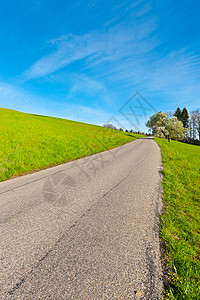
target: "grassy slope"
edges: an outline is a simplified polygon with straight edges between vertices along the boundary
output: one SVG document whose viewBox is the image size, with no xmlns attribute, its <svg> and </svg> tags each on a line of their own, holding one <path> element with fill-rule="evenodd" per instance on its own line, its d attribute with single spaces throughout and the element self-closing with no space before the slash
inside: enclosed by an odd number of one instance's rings
<svg viewBox="0 0 200 300">
<path fill-rule="evenodd" d="M 142 136 L 133 134 L 111 130 L 97 126 L 56 118 L 42 116 L 38 116 L 0 108 L 0 181 L 28 172 L 44 168 L 48 166 L 55 165 L 99 152 L 107 150 L 134 140 Z"/>
<path fill-rule="evenodd" d="M 200 213 L 199 209 L 200 193 L 200 147 L 179 142 L 173 141 L 170 143 L 163 139 L 155 138 L 155 140 L 161 148 L 164 170 L 163 169 L 164 178 L 163 185 L 164 191 L 163 198 L 166 206 L 165 211 L 161 218 L 161 226 L 160 233 L 165 245 L 166 249 L 165 257 L 166 261 L 168 274 L 167 299 L 200 299 L 200 284 L 199 280 L 200 272 Z"/>
</svg>

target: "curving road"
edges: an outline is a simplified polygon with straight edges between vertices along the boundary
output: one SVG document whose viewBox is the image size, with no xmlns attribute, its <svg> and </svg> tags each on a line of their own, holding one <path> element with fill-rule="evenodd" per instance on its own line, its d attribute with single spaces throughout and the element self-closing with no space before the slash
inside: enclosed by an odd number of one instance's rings
<svg viewBox="0 0 200 300">
<path fill-rule="evenodd" d="M 1 284 L 0 299 L 162 299 L 162 273 L 160 259 L 158 228 L 159 222 L 158 215 L 162 207 L 160 181 L 161 156 L 159 146 L 151 139 L 140 139 L 117 148 L 92 156 L 0 183 L 0 247 L 1 251 L 0 260 L 1 266 L 0 270 Z"/>
</svg>

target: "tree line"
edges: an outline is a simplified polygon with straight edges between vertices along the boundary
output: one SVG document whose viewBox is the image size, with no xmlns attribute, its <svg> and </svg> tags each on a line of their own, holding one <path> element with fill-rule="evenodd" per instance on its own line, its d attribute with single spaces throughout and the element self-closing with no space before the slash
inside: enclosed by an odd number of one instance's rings
<svg viewBox="0 0 200 300">
<path fill-rule="evenodd" d="M 178 107 L 174 113 L 175 114 L 169 113 L 164 113 L 160 112 L 151 116 L 149 121 L 146 123 L 147 127 L 151 128 L 154 135 L 159 137 L 166 138 L 171 142 L 171 139 L 178 140 L 190 143 L 200 144 L 200 110 L 198 109 L 190 112 L 184 107 L 182 110 Z"/>
<path fill-rule="evenodd" d="M 184 128 L 186 129 L 185 134 L 185 141 L 191 143 L 199 143 L 200 141 L 200 109 L 194 110 L 188 113 L 187 109 L 185 108 L 184 107 L 182 111 L 179 107 L 175 110 L 174 116 L 176 116 L 178 120 L 182 121 Z"/>
</svg>

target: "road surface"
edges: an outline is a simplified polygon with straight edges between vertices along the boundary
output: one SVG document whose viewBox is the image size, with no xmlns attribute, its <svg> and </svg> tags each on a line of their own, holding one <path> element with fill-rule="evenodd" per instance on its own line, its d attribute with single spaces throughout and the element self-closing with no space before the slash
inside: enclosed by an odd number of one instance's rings
<svg viewBox="0 0 200 300">
<path fill-rule="evenodd" d="M 0 234 L 1 254 L 0 259 L 1 267 L 0 271 L 1 283 L 0 299 L 162 299 L 162 272 L 161 268 L 158 229 L 159 221 L 158 216 L 162 208 L 160 181 L 161 156 L 159 146 L 151 139 L 140 139 L 117 148 L 72 162 L 6 181 L 0 183 Z"/>
</svg>

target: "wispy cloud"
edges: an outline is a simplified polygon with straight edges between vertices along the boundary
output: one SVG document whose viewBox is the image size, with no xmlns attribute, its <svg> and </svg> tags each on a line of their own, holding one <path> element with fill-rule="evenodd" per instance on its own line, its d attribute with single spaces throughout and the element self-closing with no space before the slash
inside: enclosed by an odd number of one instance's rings
<svg viewBox="0 0 200 300">
<path fill-rule="evenodd" d="M 54 116 L 65 118 L 73 120 L 77 120 L 77 116 L 79 115 L 80 121 L 94 124 L 103 125 L 106 121 L 110 117 L 111 113 L 107 112 L 102 109 L 96 108 L 90 106 L 67 102 L 65 98 L 59 103 L 55 101 L 42 97 L 30 91 L 25 90 L 14 85 L 5 83 L 0 80 L 0 107 L 8 108 L 25 112 Z M 95 88 L 101 89 L 101 86 L 94 82 Z"/>
<path fill-rule="evenodd" d="M 36 94 L 28 90 L 21 88 L 17 87 L 17 86 L 0 81 L 0 107 L 8 108 L 25 112 L 48 115 L 54 115 L 55 113 L 55 107 L 58 106 L 58 105 L 49 99 L 46 98 Z"/>
<path fill-rule="evenodd" d="M 5 83 L 1 81 L 0 82 L 0 99 L 1 107 L 10 108 L 16 109 L 15 108 L 15 103 L 19 103 L 20 102 L 24 104 L 28 103 L 30 98 L 29 94 L 17 87 L 10 84 Z"/>
<path fill-rule="evenodd" d="M 200 67 L 200 56 L 194 54 L 188 51 L 188 49 L 180 49 L 182 50 L 172 51 L 167 55 L 158 59 L 153 60 L 141 77 L 142 74 L 138 74 L 138 81 L 142 82 L 141 86 L 151 93 L 159 95 L 160 99 L 164 102 L 167 100 L 169 107 L 186 105 L 190 110 L 192 105 L 199 106 L 199 101 L 198 96 L 200 93 L 200 75 L 199 71 Z"/>
<path fill-rule="evenodd" d="M 135 131 L 139 130 L 142 131 L 147 131 L 146 126 L 145 128 L 146 118 L 142 115 L 139 119 L 138 117 L 138 122 L 136 126 L 135 118 L 133 123 L 129 121 L 121 114 L 119 110 L 117 110 L 113 115 L 113 112 L 106 112 L 105 110 L 92 108 L 88 106 L 86 106 L 75 104 L 66 104 L 68 105 L 63 105 L 62 110 L 63 108 L 63 114 L 66 119 L 77 120 L 87 123 L 94 124 L 101 126 L 110 123 L 116 127 L 116 128 L 131 129 Z"/>
<path fill-rule="evenodd" d="M 82 60 L 92 56 L 94 58 L 99 62 L 103 60 L 115 61 L 142 53 L 146 53 L 153 49 L 158 43 L 157 39 L 151 36 L 156 27 L 156 24 L 153 18 L 140 24 L 137 24 L 129 29 L 122 26 L 115 27 L 105 31 L 98 32 L 94 31 L 80 36 L 72 35 L 62 36 L 50 41 L 53 44 L 58 48 L 50 54 L 42 58 L 35 63 L 25 72 L 25 76 L 30 79 L 48 75 L 74 62 Z"/>
<path fill-rule="evenodd" d="M 113 5 L 113 1 L 107 3 L 101 0 L 68 2 L 60 15 L 54 16 L 54 11 L 45 16 L 51 20 L 53 15 L 56 20 L 55 31 L 48 29 L 45 35 L 42 31 L 42 42 L 33 46 L 33 55 L 23 67 L 27 68 L 23 73 L 10 80 L 22 88 L 0 82 L 0 106 L 10 107 L 33 112 L 75 119 L 80 115 L 80 120 L 90 123 L 102 124 L 113 114 L 119 119 L 118 110 L 127 99 L 138 90 L 159 110 L 163 110 L 167 106 L 186 105 L 189 110 L 191 106 L 198 105 L 198 96 L 200 92 L 200 57 L 198 53 L 198 41 L 195 41 L 195 46 L 187 42 L 188 32 L 193 29 L 194 34 L 196 23 L 191 26 L 189 16 L 188 7 L 183 18 L 181 9 L 182 5 L 178 2 L 173 6 L 171 0 L 159 5 L 152 1 L 121 1 Z M 49 40 L 45 41 L 48 35 Z"/>
<path fill-rule="evenodd" d="M 66 103 L 68 104 L 63 104 L 62 108 L 63 110 L 63 115 L 64 115 L 66 119 L 77 120 L 79 119 L 79 121 L 88 123 L 100 125 L 101 126 L 110 118 L 111 114 L 101 109 L 98 109 L 83 105 L 76 104 L 70 103 L 72 104 Z"/>
<path fill-rule="evenodd" d="M 191 89 L 195 87 L 199 87 L 200 73 L 199 75 L 200 63 L 200 56 L 195 55 L 187 51 L 187 49 L 182 49 L 177 51 L 173 51 L 164 57 L 161 58 L 154 62 L 152 66 L 151 78 L 146 78 L 148 85 L 151 90 L 158 90 L 166 92 L 176 92 L 185 89 L 188 85 Z"/>
<path fill-rule="evenodd" d="M 3 82 L 0 82 L 0 107 L 9 108 L 20 111 L 25 112 L 43 115 L 54 116 L 67 119 L 84 122 L 86 123 L 99 125 L 102 126 L 107 123 L 111 123 L 118 128 L 122 127 L 124 129 L 132 129 L 136 130 L 132 124 L 121 114 L 118 106 L 115 111 L 111 110 L 110 111 L 95 107 L 95 105 L 91 106 L 83 105 L 78 104 L 80 103 L 69 102 L 64 99 L 59 104 L 55 101 L 51 101 L 48 99 L 43 98 L 29 91 L 24 90 L 10 84 L 7 84 Z M 137 125 L 141 131 L 145 129 L 143 117 Z"/>
</svg>

